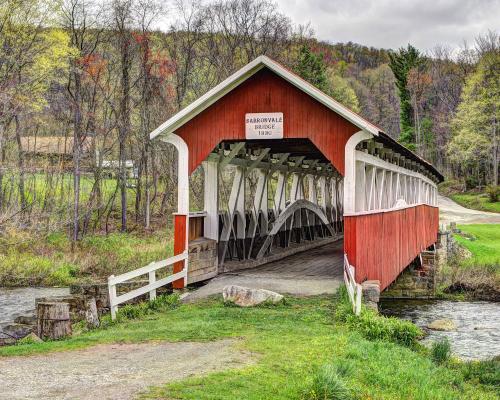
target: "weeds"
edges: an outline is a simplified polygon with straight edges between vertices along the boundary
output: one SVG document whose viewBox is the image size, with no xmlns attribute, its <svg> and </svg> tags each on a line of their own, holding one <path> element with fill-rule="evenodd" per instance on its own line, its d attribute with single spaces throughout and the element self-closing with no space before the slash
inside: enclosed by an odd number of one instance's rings
<svg viewBox="0 0 500 400">
<path fill-rule="evenodd" d="M 414 324 L 409 321 L 405 321 L 394 317 L 386 317 L 378 314 L 376 311 L 363 307 L 360 316 L 355 316 L 352 311 L 345 287 L 342 287 L 339 291 L 339 300 L 335 316 L 337 321 L 345 323 L 352 328 L 358 331 L 365 337 L 370 340 L 384 340 L 410 347 L 417 345 L 417 340 L 423 336 L 422 330 Z"/>
<path fill-rule="evenodd" d="M 325 364 L 315 372 L 312 382 L 304 397 L 309 400 L 349 400 L 353 398 L 351 391 L 346 383 L 345 378 L 348 372 L 348 370 L 336 367 L 335 365 L 329 364 Z"/>
<path fill-rule="evenodd" d="M 440 340 L 433 343 L 431 349 L 431 357 L 434 362 L 440 365 L 446 363 L 450 359 L 451 353 L 451 344 L 449 340 L 445 337 Z"/>
</svg>

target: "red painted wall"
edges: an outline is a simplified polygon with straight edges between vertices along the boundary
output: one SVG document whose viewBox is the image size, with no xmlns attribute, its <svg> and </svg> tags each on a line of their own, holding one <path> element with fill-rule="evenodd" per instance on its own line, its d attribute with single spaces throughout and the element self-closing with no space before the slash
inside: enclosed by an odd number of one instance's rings
<svg viewBox="0 0 500 400">
<path fill-rule="evenodd" d="M 178 255 L 183 253 L 186 248 L 186 234 L 187 216 L 180 214 L 174 214 L 174 255 Z M 173 273 L 181 272 L 184 268 L 185 261 L 180 261 L 175 263 L 173 267 Z M 174 289 L 182 289 L 184 286 L 184 279 L 178 279 L 172 283 Z"/>
<path fill-rule="evenodd" d="M 269 70 L 263 69 L 178 129 L 176 133 L 184 139 L 188 146 L 190 155 L 190 173 L 197 167 L 222 140 L 239 139 L 245 140 L 245 114 L 263 112 L 284 112 L 284 138 L 309 138 L 342 175 L 344 172 L 344 165 L 345 145 L 350 136 L 360 129 Z"/>
<path fill-rule="evenodd" d="M 381 284 L 381 290 L 385 289 L 409 264 L 419 253 L 437 241 L 437 236 L 439 225 L 439 212 L 437 207 L 419 205 L 414 207 L 381 213 L 344 217 L 344 248 L 350 263 L 355 267 L 357 283 L 367 280 L 379 280 Z"/>
</svg>

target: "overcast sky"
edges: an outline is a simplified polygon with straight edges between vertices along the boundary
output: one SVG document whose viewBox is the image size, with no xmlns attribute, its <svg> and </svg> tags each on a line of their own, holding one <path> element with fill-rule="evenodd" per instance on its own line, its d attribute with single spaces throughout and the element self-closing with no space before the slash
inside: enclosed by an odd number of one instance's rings
<svg viewBox="0 0 500 400">
<path fill-rule="evenodd" d="M 464 39 L 471 43 L 477 35 L 492 30 L 498 31 L 500 27 L 500 0 L 349 0 L 276 0 L 282 12 L 291 18 L 293 22 L 303 24 L 309 22 L 319 39 L 334 43 L 351 41 L 370 46 L 395 49 L 410 43 L 423 50 L 429 50 L 439 44 L 457 48 L 462 44 Z"/>
</svg>

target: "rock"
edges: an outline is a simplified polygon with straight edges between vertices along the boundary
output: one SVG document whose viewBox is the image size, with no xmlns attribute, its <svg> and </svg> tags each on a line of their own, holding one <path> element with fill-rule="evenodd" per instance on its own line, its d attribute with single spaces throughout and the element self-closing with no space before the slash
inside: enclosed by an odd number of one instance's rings
<svg viewBox="0 0 500 400">
<path fill-rule="evenodd" d="M 0 346 L 2 346 L 11 345 L 16 343 L 16 339 L 7 335 L 1 331 L 0 332 Z"/>
<path fill-rule="evenodd" d="M 362 283 L 362 296 L 363 300 L 367 303 L 378 303 L 380 298 L 380 281 L 376 280 L 368 280 Z"/>
<path fill-rule="evenodd" d="M 21 339 L 33 332 L 33 327 L 29 325 L 19 324 L 14 323 L 3 327 L 3 332 L 7 335 L 14 338 L 15 339 Z"/>
<path fill-rule="evenodd" d="M 15 318 L 14 321 L 15 323 L 20 324 L 35 326 L 37 322 L 36 316 L 34 315 L 23 315 Z"/>
<path fill-rule="evenodd" d="M 449 319 L 440 319 L 432 322 L 428 325 L 428 329 L 439 331 L 452 331 L 457 329 L 455 322 Z"/>
<path fill-rule="evenodd" d="M 29 335 L 22 339 L 22 341 L 26 342 L 35 343 L 39 343 L 44 341 L 34 333 L 33 332 L 29 334 Z"/>
<path fill-rule="evenodd" d="M 231 302 L 242 307 L 251 307 L 266 302 L 274 304 L 281 302 L 284 298 L 281 294 L 263 289 L 252 289 L 235 285 L 231 285 L 223 288 L 223 295 L 224 301 Z"/>
</svg>

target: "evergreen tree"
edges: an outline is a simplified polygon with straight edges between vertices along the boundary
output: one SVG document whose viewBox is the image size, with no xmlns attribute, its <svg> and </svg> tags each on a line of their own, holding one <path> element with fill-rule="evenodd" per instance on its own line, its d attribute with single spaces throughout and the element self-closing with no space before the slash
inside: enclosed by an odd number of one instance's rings
<svg viewBox="0 0 500 400">
<path fill-rule="evenodd" d="M 322 53 L 318 55 L 312 53 L 307 46 L 303 45 L 300 50 L 296 69 L 296 73 L 304 79 L 326 93 L 328 87 L 326 73 L 326 67 L 324 62 Z"/>
<path fill-rule="evenodd" d="M 390 67 L 396 79 L 396 85 L 399 91 L 400 103 L 400 128 L 401 126 L 400 142 L 410 147 L 414 147 L 413 109 L 411 102 L 411 97 L 407 86 L 408 80 L 408 75 L 411 69 L 421 66 L 423 62 L 420 52 L 413 45 L 408 44 L 407 48 L 400 48 L 397 53 L 389 53 L 390 61 Z"/>
</svg>

